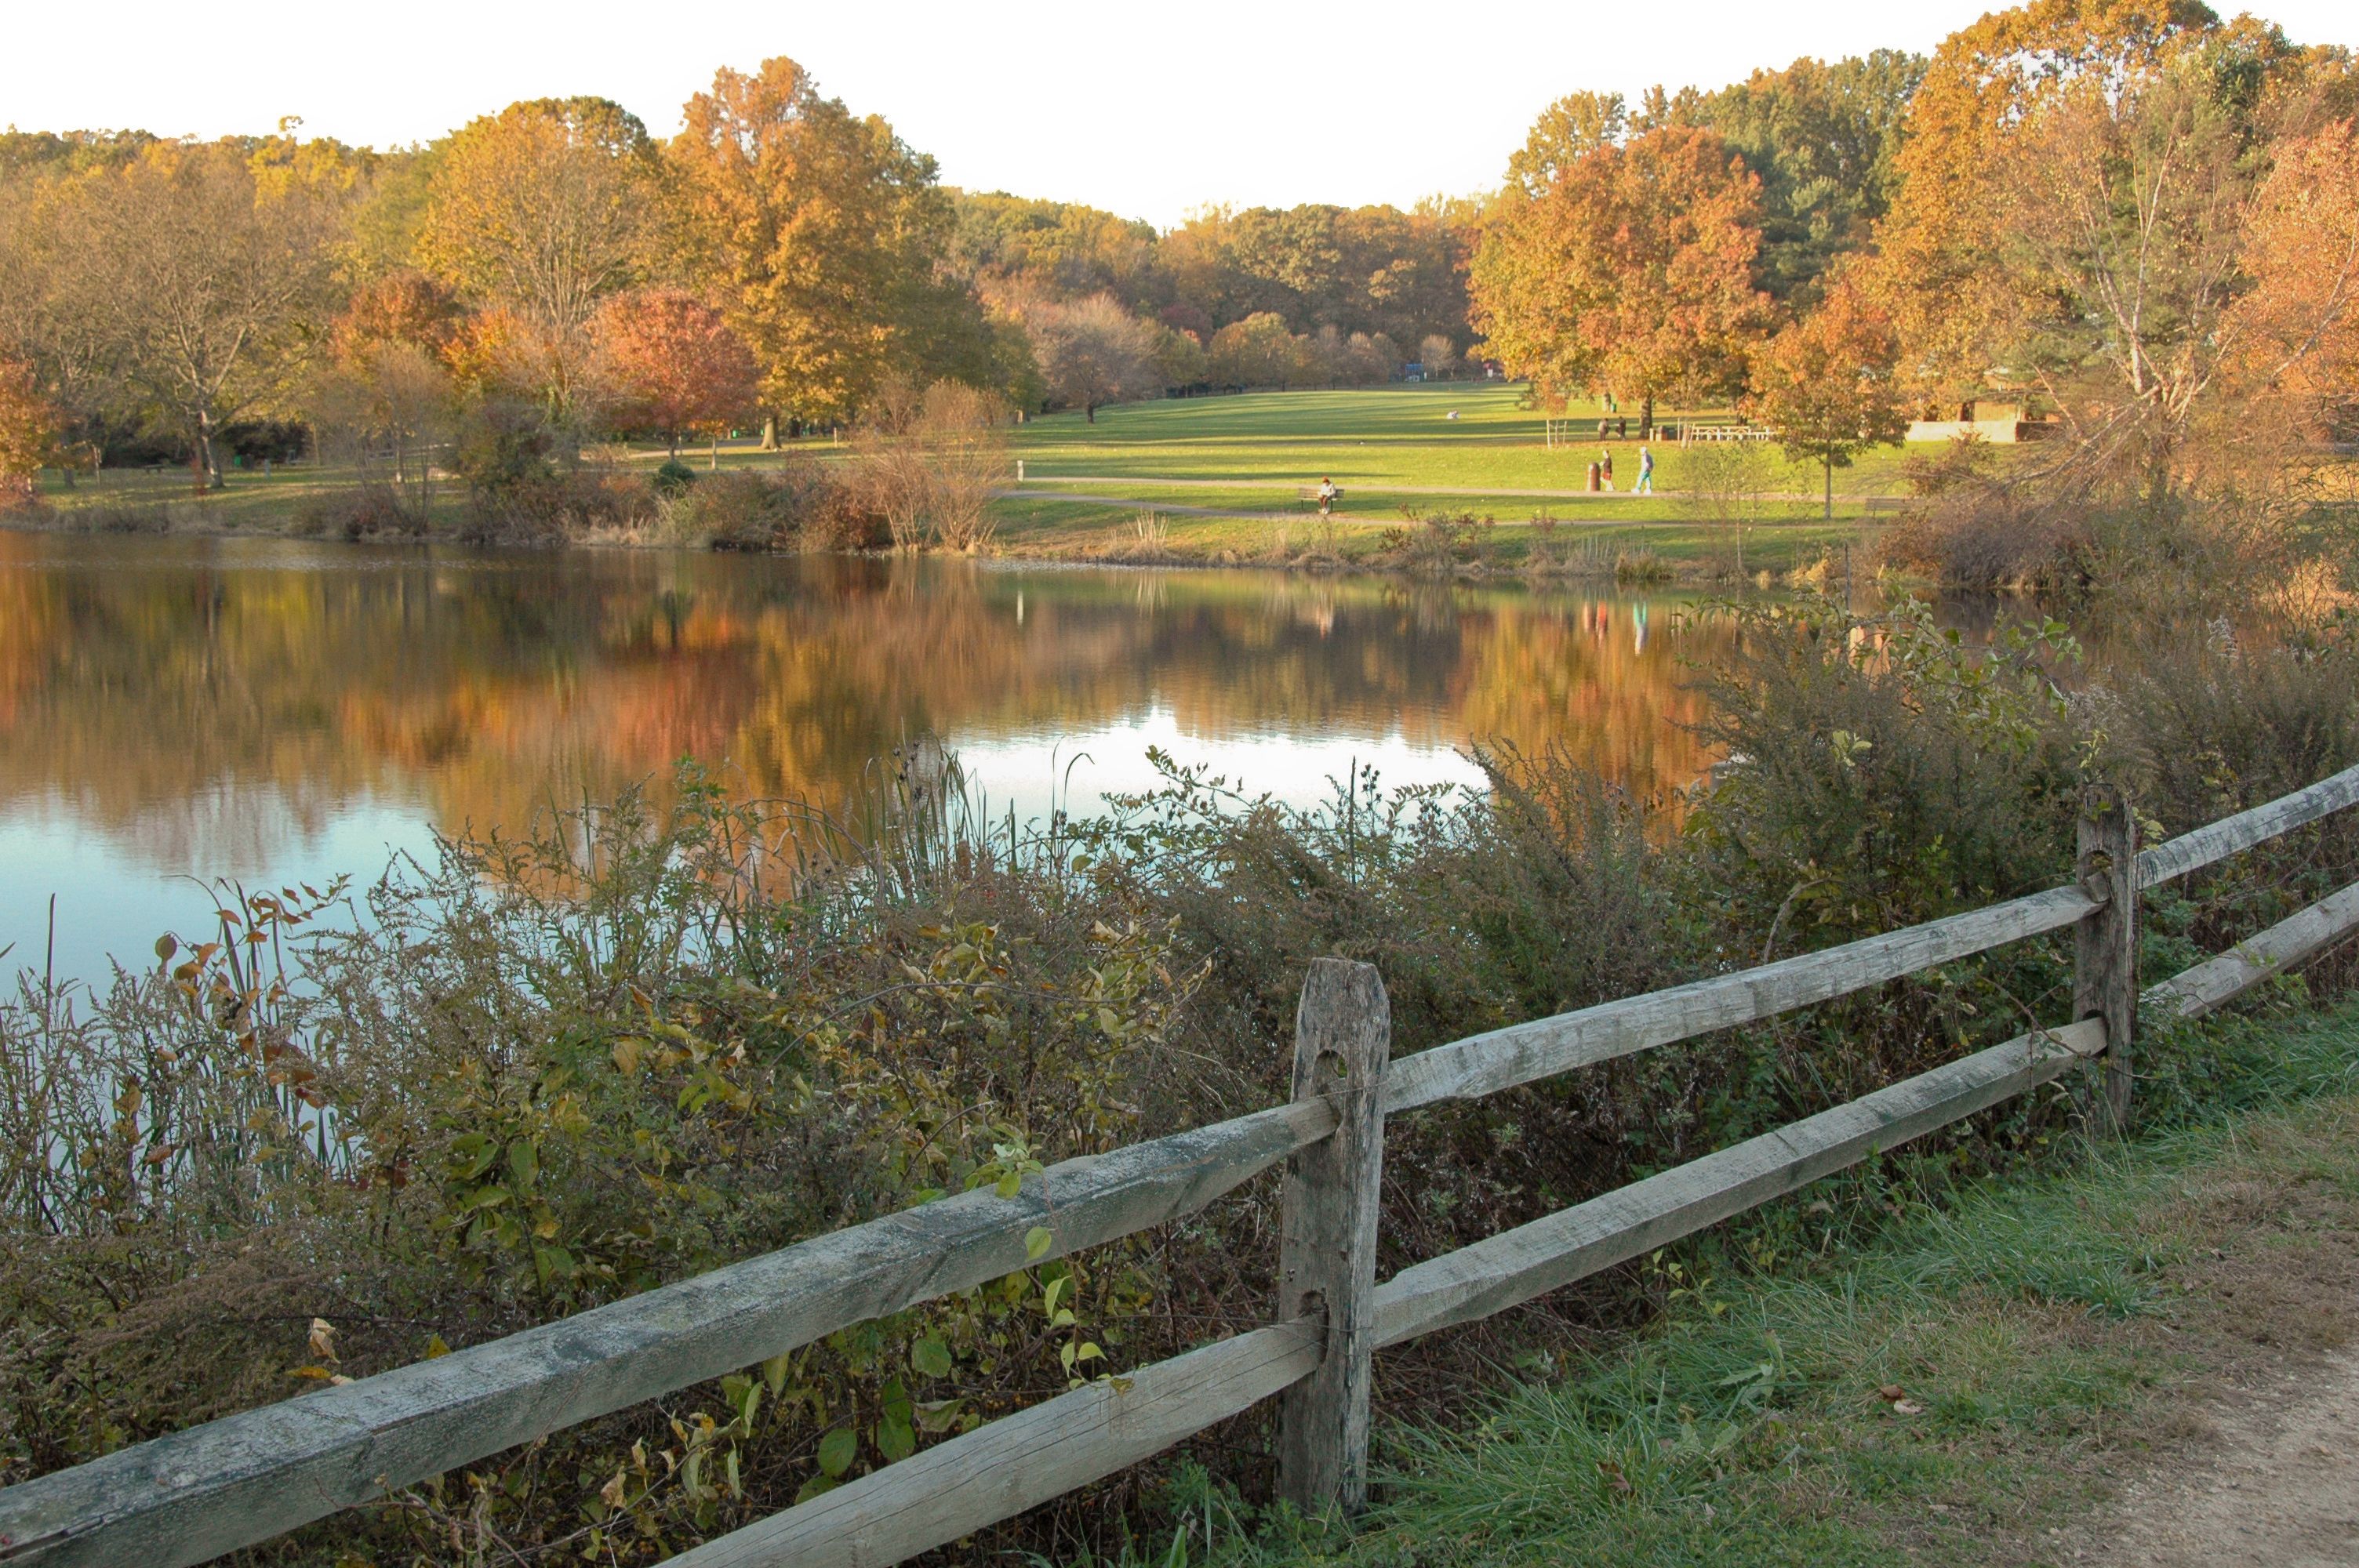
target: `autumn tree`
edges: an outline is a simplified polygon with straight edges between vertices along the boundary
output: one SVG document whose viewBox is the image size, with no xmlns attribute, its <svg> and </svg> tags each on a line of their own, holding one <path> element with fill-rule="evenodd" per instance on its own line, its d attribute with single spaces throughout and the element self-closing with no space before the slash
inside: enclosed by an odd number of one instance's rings
<svg viewBox="0 0 2359 1568">
<path fill-rule="evenodd" d="M 464 330 L 463 315 L 451 291 L 422 273 L 405 268 L 357 289 L 328 330 L 328 353 L 304 402 L 318 438 L 353 465 L 364 487 L 376 491 L 413 526 L 423 527 L 431 513 L 435 449 L 451 438 L 460 408 L 460 390 L 451 362 Z"/>
<path fill-rule="evenodd" d="M 1212 378 L 1223 384 L 1242 387 L 1287 385 L 1297 375 L 1296 342 L 1283 318 L 1273 312 L 1262 312 L 1219 329 L 1208 347 L 1209 367 Z"/>
<path fill-rule="evenodd" d="M 772 410 L 812 419 L 845 417 L 861 407 L 886 376 L 921 358 L 916 340 L 949 328 L 979 331 L 982 314 L 963 299 L 949 299 L 934 268 L 946 248 L 951 214 L 932 159 L 910 150 L 880 116 L 855 117 L 840 100 L 822 98 L 803 69 L 779 57 L 750 75 L 725 69 L 686 105 L 684 131 L 669 146 L 684 269 L 751 348 L 762 373 L 761 395 Z"/>
<path fill-rule="evenodd" d="M 30 364 L 0 358 L 0 514 L 30 503 L 39 470 L 48 462 L 58 428 L 57 415 L 38 388 Z"/>
<path fill-rule="evenodd" d="M 1650 426 L 1656 399 L 1674 396 L 1691 400 L 1733 393 L 1743 384 L 1746 349 L 1768 321 L 1768 301 L 1752 282 L 1758 246 L 1757 180 L 1714 134 L 1694 126 L 1669 125 L 1592 148 L 1554 172 L 1543 194 L 1527 199 L 1509 192 L 1493 210 L 1469 271 L 1474 321 L 1486 339 L 1484 351 L 1556 396 L 1598 388 L 1645 406 L 1643 424 Z"/>
<path fill-rule="evenodd" d="M 1097 406 L 1160 390 L 1163 384 L 1157 362 L 1157 330 L 1136 318 L 1109 295 L 1101 294 L 1071 303 L 1035 301 L 1026 315 L 1039 368 L 1052 396 L 1070 406 L 1080 406 L 1093 424 Z"/>
<path fill-rule="evenodd" d="M 655 251 L 659 168 L 654 145 L 638 119 L 602 98 L 528 100 L 473 122 L 453 135 L 433 176 L 417 249 L 428 270 L 478 307 L 500 309 L 538 340 L 534 354 L 543 384 L 537 389 L 553 419 L 566 425 L 580 417 L 592 319 L 602 301 L 643 278 Z"/>
<path fill-rule="evenodd" d="M 331 306 L 335 243 L 340 232 L 346 190 L 336 178 L 259 178 L 255 161 L 235 146 L 158 144 L 120 167 L 96 170 L 60 191 L 51 286 L 54 302 L 139 407 L 190 439 L 201 484 L 222 483 L 216 440 L 224 424 L 266 409 L 289 407 Z"/>
<path fill-rule="evenodd" d="M 601 309 L 592 327 L 598 380 L 606 398 L 611 421 L 620 426 L 650 427 L 667 434 L 675 458 L 686 432 L 718 432 L 757 407 L 760 373 L 751 351 L 718 312 L 685 290 L 652 288 L 613 297 Z"/>
<path fill-rule="evenodd" d="M 2002 213 L 2024 210 L 2017 189 L 2027 178 L 2042 179 L 2049 206 L 2097 195 L 2082 183 L 2101 166 L 2077 157 L 2070 186 L 2037 166 L 2035 139 L 2053 148 L 2065 127 L 2045 111 L 2052 106 L 2089 126 L 2090 96 L 2152 81 L 2190 40 L 2218 24 L 2200 0 L 2036 0 L 2015 9 L 1992 13 L 1943 42 L 1909 102 L 1904 141 L 1893 162 L 1897 179 L 1889 211 L 1876 230 L 1878 284 L 1892 309 L 1906 378 L 1916 391 L 1971 399 L 2006 355 L 2000 341 L 2031 282 L 2015 263 Z M 2110 222 L 2102 227 L 2108 241 L 2119 236 Z M 2136 91 L 2128 109 L 2147 99 Z"/>
<path fill-rule="evenodd" d="M 1899 443 L 1909 423 L 1893 373 L 1897 348 L 1892 330 L 1873 298 L 1850 277 L 1839 278 L 1819 305 L 1764 343 L 1754 360 L 1747 409 L 1751 417 L 1776 429 L 1779 445 L 1790 460 L 1817 462 L 1824 472 L 1824 516 L 1832 520 L 1832 477 L 1835 468 L 1850 466 L 1859 452 L 1874 446 Z"/>
<path fill-rule="evenodd" d="M 1529 132 L 1525 146 L 1511 155 L 1507 169 L 1507 187 L 1529 200 L 1545 197 L 1560 173 L 1586 156 L 1600 149 L 1618 146 L 1627 137 L 1629 115 L 1623 94 L 1583 91 L 1560 98 L 1543 110 Z"/>
<path fill-rule="evenodd" d="M 2250 286 L 2235 309 L 2236 374 L 2247 396 L 2282 399 L 2296 431 L 2310 438 L 2340 433 L 2359 413 L 2359 124 L 2346 120 L 2283 142 L 2275 149 L 2270 171 L 2256 196 L 2242 261 Z"/>
</svg>

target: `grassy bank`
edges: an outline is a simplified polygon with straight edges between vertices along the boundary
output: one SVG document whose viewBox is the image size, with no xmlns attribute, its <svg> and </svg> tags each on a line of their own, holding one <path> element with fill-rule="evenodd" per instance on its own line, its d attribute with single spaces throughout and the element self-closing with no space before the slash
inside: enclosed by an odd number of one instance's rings
<svg viewBox="0 0 2359 1568">
<path fill-rule="evenodd" d="M 1539 1357 L 1484 1411 L 1446 1427 L 1397 1426 L 1380 1433 L 1381 1501 L 1355 1536 L 1284 1519 L 1256 1535 L 1232 1498 L 1192 1488 L 1190 1546 L 1146 1560 L 1252 1565 L 1642 1563 L 1750 1568 L 1924 1562 L 1987 1564 L 2067 1563 L 2106 1539 L 2102 1515 L 2136 1469 L 2165 1461 L 2204 1428 L 2194 1400 L 2299 1374 L 2359 1330 L 2359 1007 L 2187 1030 L 2167 1048 L 2181 1063 L 2205 1062 L 2222 1092 L 2203 1103 L 2163 1100 L 2133 1141 L 2077 1149 L 2069 1174 L 1984 1186 L 1937 1209 L 1916 1202 L 1905 1181 L 1886 1195 L 1898 1217 L 1865 1246 L 1785 1249 L 1828 1205 L 1810 1195 L 1655 1265 L 1656 1286 L 1671 1299 L 1663 1323 L 1630 1342 L 1603 1345 L 1557 1373 Z"/>
<path fill-rule="evenodd" d="M 1630 576 L 1699 581 L 1793 573 L 1843 555 L 1860 536 L 1874 503 L 1897 490 L 1899 453 L 1877 453 L 1841 475 L 1833 520 L 1821 520 L 1818 476 L 1760 449 L 1747 497 L 1707 506 L 1695 492 L 1709 456 L 1656 442 L 1658 494 L 1634 496 L 1638 442 L 1614 441 L 1619 491 L 1597 495 L 1584 490 L 1598 409 L 1573 410 L 1582 439 L 1549 449 L 1543 415 L 1518 407 L 1522 389 L 1495 383 L 1352 391 L 1274 393 L 1115 406 L 1090 423 L 1075 413 L 1037 418 L 1015 428 L 1010 451 L 1026 476 L 994 503 L 996 555 L 1058 561 L 1287 566 L 1476 575 Z M 300 463 L 271 473 L 234 470 L 224 490 L 198 495 L 179 470 L 112 470 L 69 484 L 55 471 L 44 475 L 36 525 L 108 531 L 345 536 L 360 486 L 355 471 Z M 694 527 L 677 528 L 648 494 L 599 508 L 599 518 L 549 536 L 585 543 L 679 546 L 702 542 Z M 823 437 L 766 454 L 744 439 L 687 456 L 692 470 L 778 477 L 796 462 L 840 469 L 849 453 Z M 456 480 L 437 484 L 426 531 L 440 537 L 485 531 Z M 1479 528 L 1447 552 L 1418 550 L 1412 513 L 1474 518 Z M 1344 486 L 1344 502 L 1332 527 L 1300 508 L 1297 491 L 1325 475 Z M 636 449 L 608 453 L 606 470 L 625 491 L 643 484 L 665 453 Z"/>
</svg>

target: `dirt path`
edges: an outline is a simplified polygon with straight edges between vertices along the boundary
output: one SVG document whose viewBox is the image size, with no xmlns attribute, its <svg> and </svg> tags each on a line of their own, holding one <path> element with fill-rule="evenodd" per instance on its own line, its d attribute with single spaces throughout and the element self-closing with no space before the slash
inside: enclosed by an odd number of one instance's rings
<svg viewBox="0 0 2359 1568">
<path fill-rule="evenodd" d="M 2345 1568 L 2359 1562 L 2359 1356 L 2346 1352 L 2260 1387 L 2237 1389 L 2201 1412 L 2212 1430 L 2197 1435 L 2178 1460 L 2127 1486 L 2113 1525 L 2114 1546 L 2087 1559 L 2119 1568 L 2187 1568 L 2227 1563 L 2251 1568 Z"/>
</svg>

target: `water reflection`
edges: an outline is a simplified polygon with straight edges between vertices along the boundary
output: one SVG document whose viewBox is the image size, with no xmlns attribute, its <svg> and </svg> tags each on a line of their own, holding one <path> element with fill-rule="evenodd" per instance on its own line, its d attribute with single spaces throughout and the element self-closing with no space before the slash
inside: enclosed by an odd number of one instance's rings
<svg viewBox="0 0 2359 1568">
<path fill-rule="evenodd" d="M 1077 805 L 1142 782 L 1148 743 L 1301 800 L 1357 762 L 1375 762 L 1393 784 L 1473 776 L 1457 748 L 1496 737 L 1533 749 L 1554 741 L 1642 791 L 1685 784 L 1701 769 L 1686 665 L 1724 633 L 1676 614 L 1678 601 L 1225 572 L 1003 570 L 960 563 L 625 554 L 546 556 L 392 551 L 258 541 L 82 539 L 0 534 L 0 941 L 18 941 L 17 962 L 43 945 L 46 895 L 60 892 L 60 943 L 87 963 L 92 937 L 128 954 L 195 904 L 169 879 L 199 872 L 274 881 L 338 869 L 374 873 L 389 846 L 422 846 L 429 830 L 517 824 L 553 801 L 604 796 L 690 755 L 726 769 L 735 788 L 833 804 L 874 756 L 912 735 L 937 733 L 959 750 L 995 799 L 1038 810 L 1068 762 Z"/>
</svg>

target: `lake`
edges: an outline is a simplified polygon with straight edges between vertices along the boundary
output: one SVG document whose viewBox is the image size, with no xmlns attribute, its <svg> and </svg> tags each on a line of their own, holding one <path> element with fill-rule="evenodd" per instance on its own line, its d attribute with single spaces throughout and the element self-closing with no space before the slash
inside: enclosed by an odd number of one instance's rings
<svg viewBox="0 0 2359 1568">
<path fill-rule="evenodd" d="M 1693 599 L 1223 571 L 1006 568 L 962 561 L 622 552 L 510 553 L 208 538 L 122 538 L 0 533 L 0 946 L 15 946 L 1 965 L 97 977 L 109 953 L 141 963 L 158 933 L 210 934 L 208 878 L 272 887 L 347 872 L 367 881 L 399 853 L 429 853 L 434 833 L 518 826 L 555 806 L 606 798 L 691 756 L 716 768 L 733 790 L 832 806 L 896 744 L 931 734 L 953 749 L 999 811 L 1091 810 L 1105 794 L 1151 786 L 1150 747 L 1304 804 L 1356 767 L 1375 766 L 1385 784 L 1482 781 L 1463 747 L 1502 738 L 1531 751 L 1553 742 L 1640 791 L 1685 785 L 1705 767 L 1689 659 L 1710 656 L 1726 631 L 1687 614 Z"/>
</svg>

